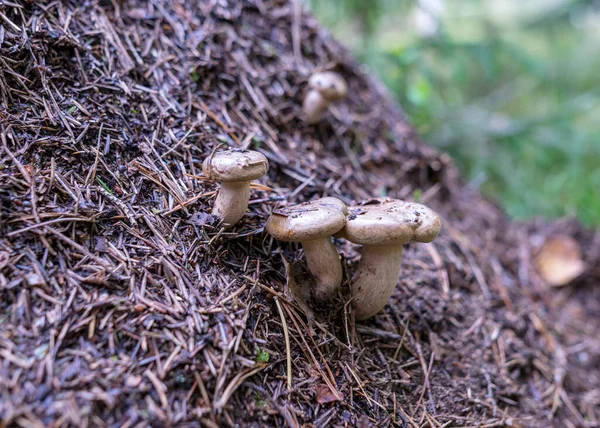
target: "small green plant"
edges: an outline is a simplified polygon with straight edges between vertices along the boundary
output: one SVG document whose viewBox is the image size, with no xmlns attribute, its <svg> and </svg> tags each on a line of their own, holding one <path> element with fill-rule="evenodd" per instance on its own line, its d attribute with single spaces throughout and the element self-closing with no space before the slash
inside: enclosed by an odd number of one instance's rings
<svg viewBox="0 0 600 428">
<path fill-rule="evenodd" d="M 256 356 L 255 361 L 257 363 L 261 363 L 265 364 L 269 362 L 271 357 L 269 353 L 268 352 L 263 350 L 259 350 Z"/>
<path fill-rule="evenodd" d="M 256 149 L 262 148 L 261 147 L 263 143 L 262 140 L 257 137 L 258 136 L 253 136 L 252 139 L 252 141 Z"/>
<path fill-rule="evenodd" d="M 413 193 L 413 200 L 416 202 L 420 202 L 422 195 L 422 190 L 420 189 L 415 189 Z"/>
<path fill-rule="evenodd" d="M 266 400 L 265 400 L 260 392 L 255 392 L 254 397 L 255 405 L 258 407 L 264 407 L 266 404 Z"/>
</svg>

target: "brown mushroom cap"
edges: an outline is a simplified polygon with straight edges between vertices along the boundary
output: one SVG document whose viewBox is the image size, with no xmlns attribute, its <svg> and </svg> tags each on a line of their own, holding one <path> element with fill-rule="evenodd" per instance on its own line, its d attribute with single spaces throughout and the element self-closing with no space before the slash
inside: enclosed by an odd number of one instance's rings
<svg viewBox="0 0 600 428">
<path fill-rule="evenodd" d="M 442 225 L 441 218 L 432 210 L 421 204 L 386 198 L 379 198 L 368 204 L 350 209 L 347 222 L 345 228 L 337 235 L 357 244 L 379 246 L 402 245 L 411 241 L 430 242 L 439 234 Z"/>
<path fill-rule="evenodd" d="M 337 199 L 332 197 L 328 197 L 281 209 L 274 211 L 267 222 L 266 229 L 272 236 L 279 240 L 289 242 L 296 242 L 309 241 L 322 237 L 331 235 L 343 228 L 346 221 L 347 208 L 344 203 Z"/>
<path fill-rule="evenodd" d="M 225 151 L 217 152 L 205 159 L 202 166 L 203 172 L 208 178 L 224 182 L 241 182 L 255 180 L 265 175 L 268 169 L 268 162 L 265 156 L 260 152 L 248 150 L 233 149 Z"/>
<path fill-rule="evenodd" d="M 332 72 L 320 72 L 312 75 L 309 79 L 308 83 L 310 88 L 316 90 L 326 99 L 330 101 L 334 101 L 339 100 L 345 97 L 347 92 L 347 85 L 344 79 L 339 74 Z"/>
</svg>

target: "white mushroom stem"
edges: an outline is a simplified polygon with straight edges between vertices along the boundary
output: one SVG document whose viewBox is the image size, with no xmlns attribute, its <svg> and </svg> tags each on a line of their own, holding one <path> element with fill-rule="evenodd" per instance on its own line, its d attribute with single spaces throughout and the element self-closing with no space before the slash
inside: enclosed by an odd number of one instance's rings
<svg viewBox="0 0 600 428">
<path fill-rule="evenodd" d="M 302 241 L 308 269 L 316 279 L 316 288 L 313 293 L 316 300 L 321 301 L 327 301 L 335 297 L 342 281 L 343 272 L 338 252 L 330 237 L 328 236 L 308 241 Z"/>
<path fill-rule="evenodd" d="M 376 314 L 383 309 L 391 296 L 396 285 L 401 270 L 402 252 L 402 246 L 369 246 L 365 245 L 362 249 L 361 259 L 359 268 L 355 278 L 352 284 L 352 293 L 355 318 L 358 320 L 364 320 Z"/>
<path fill-rule="evenodd" d="M 323 97 L 321 93 L 314 89 L 308 90 L 308 92 L 304 100 L 303 107 L 304 112 L 307 118 L 307 123 L 313 124 L 319 121 L 321 117 L 328 107 L 331 102 L 324 97 Z"/>
<path fill-rule="evenodd" d="M 222 182 L 212 209 L 212 214 L 221 219 L 224 224 L 231 226 L 237 223 L 245 214 L 247 210 L 250 193 L 250 182 L 245 181 L 241 182 Z"/>
</svg>

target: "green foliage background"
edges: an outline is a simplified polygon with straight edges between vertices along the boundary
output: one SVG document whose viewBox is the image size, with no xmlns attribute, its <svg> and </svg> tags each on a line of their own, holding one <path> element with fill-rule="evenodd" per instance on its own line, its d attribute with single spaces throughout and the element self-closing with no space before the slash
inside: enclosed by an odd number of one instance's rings
<svg viewBox="0 0 600 428">
<path fill-rule="evenodd" d="M 343 42 L 388 86 L 425 139 L 450 154 L 456 159 L 470 183 L 501 203 L 512 216 L 521 220 L 539 215 L 550 218 L 574 214 L 587 226 L 600 226 L 600 2 L 590 0 L 311 0 L 310 5 L 317 16 Z M 417 13 L 429 16 L 437 30 L 426 35 L 417 22 Z"/>
</svg>

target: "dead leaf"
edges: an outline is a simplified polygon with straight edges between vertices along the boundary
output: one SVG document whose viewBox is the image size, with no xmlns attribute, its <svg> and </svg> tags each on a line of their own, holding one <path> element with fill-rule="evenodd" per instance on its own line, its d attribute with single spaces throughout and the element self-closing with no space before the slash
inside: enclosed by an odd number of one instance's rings
<svg viewBox="0 0 600 428">
<path fill-rule="evenodd" d="M 365 414 L 358 419 L 357 424 L 356 423 L 357 428 L 369 428 L 373 426 L 373 425 L 369 419 Z"/>
<path fill-rule="evenodd" d="M 316 399 L 319 404 L 324 404 L 333 402 L 338 401 L 338 397 L 334 393 L 327 385 L 323 384 L 317 384 L 315 387 Z"/>
<path fill-rule="evenodd" d="M 108 247 L 106 238 L 102 237 L 96 237 L 96 241 L 95 250 L 99 252 L 106 252 L 108 251 Z"/>
<path fill-rule="evenodd" d="M 558 235 L 547 240 L 543 246 L 537 257 L 537 266 L 540 274 L 546 282 L 554 286 L 561 286 L 567 284 L 582 274 L 585 270 L 585 265 L 581 258 L 581 251 L 579 245 L 574 239 L 567 235 Z"/>
<path fill-rule="evenodd" d="M 125 381 L 125 385 L 130 388 L 137 388 L 142 381 L 142 377 L 140 376 L 134 375 L 131 375 L 127 376 Z"/>
<path fill-rule="evenodd" d="M 204 212 L 198 211 L 191 216 L 189 220 L 190 223 L 199 226 L 211 225 L 215 223 L 216 223 L 216 218 L 209 214 Z"/>
<path fill-rule="evenodd" d="M 40 275 L 36 273 L 29 273 L 25 275 L 25 278 L 29 286 L 40 286 L 46 284 L 46 282 L 44 278 Z"/>
</svg>

